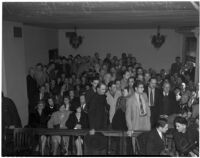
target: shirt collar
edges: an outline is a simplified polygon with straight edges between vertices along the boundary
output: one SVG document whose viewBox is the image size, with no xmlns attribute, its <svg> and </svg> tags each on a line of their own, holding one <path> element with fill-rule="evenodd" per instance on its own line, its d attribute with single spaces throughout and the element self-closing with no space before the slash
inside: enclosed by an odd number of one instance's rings
<svg viewBox="0 0 200 158">
<path fill-rule="evenodd" d="M 157 129 L 156 129 L 161 139 L 162 139 L 163 135 L 162 132 Z"/>
<path fill-rule="evenodd" d="M 163 95 L 166 96 L 170 95 L 169 94 L 169 92 L 167 93 L 163 91 Z"/>
</svg>

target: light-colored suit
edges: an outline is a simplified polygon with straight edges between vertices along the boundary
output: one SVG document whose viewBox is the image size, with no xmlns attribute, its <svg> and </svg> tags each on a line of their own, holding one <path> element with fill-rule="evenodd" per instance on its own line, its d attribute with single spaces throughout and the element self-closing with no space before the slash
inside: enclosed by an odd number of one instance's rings
<svg viewBox="0 0 200 158">
<path fill-rule="evenodd" d="M 136 130 L 150 130 L 151 126 L 150 121 L 150 109 L 148 99 L 146 93 L 143 93 L 141 96 L 142 101 L 144 105 L 143 105 L 146 109 L 146 113 L 148 113 L 144 116 L 140 116 L 140 106 L 135 92 L 133 95 L 129 97 L 126 103 L 126 121 L 128 129 L 129 130 L 131 131 Z"/>
</svg>

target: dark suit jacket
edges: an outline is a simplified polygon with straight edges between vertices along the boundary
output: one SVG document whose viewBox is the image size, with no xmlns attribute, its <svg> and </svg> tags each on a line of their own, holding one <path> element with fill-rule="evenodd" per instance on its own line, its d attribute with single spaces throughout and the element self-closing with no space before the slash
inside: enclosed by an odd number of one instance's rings
<svg viewBox="0 0 200 158">
<path fill-rule="evenodd" d="M 178 152 L 182 155 L 182 154 L 185 155 L 186 153 L 186 156 L 189 152 L 190 151 L 194 148 L 195 148 L 196 145 L 194 144 L 197 144 L 198 147 L 198 143 L 196 143 L 194 143 L 199 141 L 199 133 L 197 129 L 193 126 L 192 125 L 186 128 L 186 132 L 185 133 L 181 133 L 177 131 L 174 132 L 173 135 L 176 148 Z"/>
<path fill-rule="evenodd" d="M 91 101 L 94 96 L 95 96 L 96 92 L 94 92 L 94 91 L 91 87 L 87 92 L 86 90 L 85 96 L 86 104 L 88 107 L 89 109 L 90 103 Z"/>
<path fill-rule="evenodd" d="M 155 107 L 159 107 L 160 102 L 161 92 L 158 88 L 155 88 L 155 92 L 154 101 L 154 105 Z M 148 88 L 147 86 L 144 90 L 144 93 L 145 91 L 149 99 L 149 95 Z"/>
<path fill-rule="evenodd" d="M 160 113 L 160 110 L 161 106 L 160 108 L 161 100 L 161 91 L 157 88 L 155 88 L 154 102 L 154 106 L 152 106 L 150 107 L 151 113 L 151 126 L 154 127 L 159 117 Z M 148 88 L 147 86 L 144 90 L 144 93 L 145 91 L 148 97 L 148 101 L 150 96 L 148 89 Z"/>
<path fill-rule="evenodd" d="M 30 127 L 35 128 L 47 128 L 48 115 L 46 114 L 44 110 L 43 110 L 41 115 L 39 115 L 38 110 L 37 112 L 37 108 L 30 116 L 29 125 Z"/>
<path fill-rule="evenodd" d="M 35 96 L 38 92 L 37 81 L 31 76 L 29 74 L 26 78 L 27 84 L 27 93 L 29 101 L 30 103 L 33 98 L 33 96 Z"/>
<path fill-rule="evenodd" d="M 92 99 L 90 105 L 88 113 L 89 121 L 89 128 L 92 129 L 98 130 L 105 129 L 108 127 L 108 111 L 109 105 L 108 105 L 106 100 L 106 96 L 104 95 L 95 94 L 95 95 Z"/>
<path fill-rule="evenodd" d="M 175 95 L 174 93 L 170 91 L 167 97 L 169 99 L 169 103 L 166 105 L 165 103 L 164 96 L 161 92 L 161 101 L 160 108 L 161 106 L 160 110 L 160 114 L 162 115 L 164 114 L 166 115 L 170 115 L 178 112 L 179 110 L 178 104 L 177 104 L 176 100 Z"/>
<path fill-rule="evenodd" d="M 29 112 L 29 116 L 34 110 L 34 107 L 37 102 L 36 100 L 36 96 L 38 95 L 39 90 L 37 86 L 37 81 L 29 75 L 26 77 L 27 85 L 27 93 L 29 104 L 28 108 Z"/>
<path fill-rule="evenodd" d="M 146 154 L 149 155 L 160 155 L 161 151 L 165 148 L 164 146 L 164 142 L 159 135 L 159 134 L 156 129 L 154 129 L 149 133 L 146 146 Z"/>
</svg>

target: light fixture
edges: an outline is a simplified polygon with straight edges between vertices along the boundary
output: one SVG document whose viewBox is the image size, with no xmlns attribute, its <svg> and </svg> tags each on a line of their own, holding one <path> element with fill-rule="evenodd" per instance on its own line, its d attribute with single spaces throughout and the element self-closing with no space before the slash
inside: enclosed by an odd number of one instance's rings
<svg viewBox="0 0 200 158">
<path fill-rule="evenodd" d="M 155 48 L 158 48 L 156 49 L 160 48 L 165 41 L 165 37 L 167 37 L 165 35 L 161 35 L 160 32 L 160 26 L 158 26 L 157 29 L 157 34 L 155 35 L 153 35 L 151 42 Z"/>
</svg>

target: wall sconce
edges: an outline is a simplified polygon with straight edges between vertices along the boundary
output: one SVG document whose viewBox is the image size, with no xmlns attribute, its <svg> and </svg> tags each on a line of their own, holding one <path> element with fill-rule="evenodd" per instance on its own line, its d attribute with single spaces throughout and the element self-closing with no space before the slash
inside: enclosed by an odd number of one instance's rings
<svg viewBox="0 0 200 158">
<path fill-rule="evenodd" d="M 69 38 L 69 42 L 72 47 L 72 48 L 76 49 L 81 45 L 83 40 L 83 36 L 78 35 L 76 30 L 76 26 L 74 30 L 76 31 L 72 32 L 66 32 L 66 37 Z"/>
<path fill-rule="evenodd" d="M 152 36 L 152 38 L 151 42 L 154 47 L 158 49 L 159 48 L 160 48 L 165 41 L 165 37 L 167 37 L 165 35 L 161 35 L 160 32 L 160 26 L 158 26 L 157 29 L 157 34 Z"/>
</svg>

